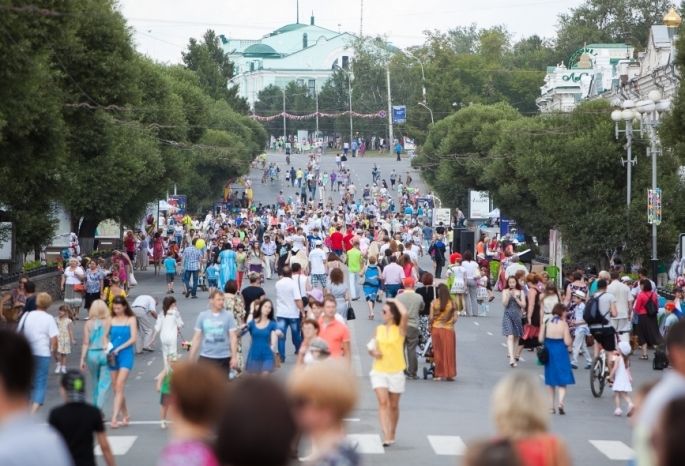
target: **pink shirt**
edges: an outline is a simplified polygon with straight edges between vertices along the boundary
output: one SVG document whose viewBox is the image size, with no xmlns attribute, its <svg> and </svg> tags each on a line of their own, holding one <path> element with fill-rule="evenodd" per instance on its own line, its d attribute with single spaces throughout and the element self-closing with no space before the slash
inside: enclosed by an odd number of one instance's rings
<svg viewBox="0 0 685 466">
<path fill-rule="evenodd" d="M 394 285 L 398 285 L 402 283 L 402 279 L 405 277 L 403 268 L 395 263 L 391 263 L 384 267 L 382 274 L 382 278 L 385 284 Z"/>
<path fill-rule="evenodd" d="M 181 441 L 172 441 L 164 448 L 159 459 L 157 466 L 219 466 L 218 461 L 208 444 L 200 440 L 183 440 Z"/>
</svg>

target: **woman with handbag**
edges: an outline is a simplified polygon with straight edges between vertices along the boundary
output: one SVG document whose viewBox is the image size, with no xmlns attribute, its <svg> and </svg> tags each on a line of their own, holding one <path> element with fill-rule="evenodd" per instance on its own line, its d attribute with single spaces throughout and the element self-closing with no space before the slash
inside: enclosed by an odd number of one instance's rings
<svg viewBox="0 0 685 466">
<path fill-rule="evenodd" d="M 434 381 L 454 381 L 457 373 L 456 368 L 456 336 L 454 327 L 456 320 L 455 315 L 455 307 L 445 283 L 437 286 L 437 298 L 431 302 L 429 320 L 432 326 L 431 332 L 433 347 L 433 355 L 435 366 Z"/>
<path fill-rule="evenodd" d="M 514 276 L 509 276 L 506 282 L 506 288 L 502 293 L 502 301 L 505 308 L 504 310 L 502 324 L 502 333 L 506 337 L 506 341 L 510 367 L 516 367 L 519 359 L 521 347 L 518 345 L 519 339 L 523 334 L 522 318 L 525 305 L 525 298 L 519 282 Z"/>
<path fill-rule="evenodd" d="M 61 287 L 64 292 L 64 302 L 70 309 L 71 315 L 73 319 L 78 320 L 80 308 L 82 303 L 82 293 L 86 292 L 82 281 L 86 278 L 83 268 L 80 266 L 77 258 L 73 257 L 69 259 L 68 266 L 64 271 L 61 282 Z"/>
<path fill-rule="evenodd" d="M 552 311 L 552 317 L 541 329 L 539 341 L 545 345 L 539 352 L 539 358 L 545 368 L 545 385 L 549 386 L 552 402 L 551 414 L 555 414 L 555 400 L 558 393 L 558 411 L 561 416 L 565 414 L 564 400 L 566 393 L 566 387 L 575 383 L 568 351 L 568 348 L 572 343 L 569 327 L 564 319 L 566 308 L 563 304 L 557 304 Z"/>
</svg>

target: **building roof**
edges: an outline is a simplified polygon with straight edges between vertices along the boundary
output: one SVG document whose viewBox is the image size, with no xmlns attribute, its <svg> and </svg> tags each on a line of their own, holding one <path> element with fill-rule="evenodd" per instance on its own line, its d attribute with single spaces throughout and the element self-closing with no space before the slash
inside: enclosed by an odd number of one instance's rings
<svg viewBox="0 0 685 466">
<path fill-rule="evenodd" d="M 291 23 L 273 31 L 272 35 L 288 32 L 294 31 L 303 28 L 307 26 L 307 24 L 297 23 Z"/>
<path fill-rule="evenodd" d="M 260 43 L 256 43 L 247 47 L 243 52 L 244 55 L 249 56 L 280 56 L 277 51 L 270 46 L 266 44 Z"/>
</svg>

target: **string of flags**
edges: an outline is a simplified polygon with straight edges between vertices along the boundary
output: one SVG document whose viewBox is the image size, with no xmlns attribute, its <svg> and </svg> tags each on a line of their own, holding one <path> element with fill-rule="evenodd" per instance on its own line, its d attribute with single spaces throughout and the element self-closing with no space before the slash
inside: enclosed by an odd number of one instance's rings
<svg viewBox="0 0 685 466">
<path fill-rule="evenodd" d="M 333 113 L 316 112 L 303 115 L 297 115 L 284 112 L 270 116 L 263 116 L 254 114 L 250 115 L 254 120 L 267 122 L 283 118 L 284 117 L 289 120 L 304 120 L 316 118 L 317 116 L 321 118 L 334 118 L 351 115 L 356 118 L 365 118 L 369 119 L 376 118 L 387 118 L 387 112 L 383 110 L 373 113 L 362 113 L 352 112 L 348 111 Z"/>
</svg>

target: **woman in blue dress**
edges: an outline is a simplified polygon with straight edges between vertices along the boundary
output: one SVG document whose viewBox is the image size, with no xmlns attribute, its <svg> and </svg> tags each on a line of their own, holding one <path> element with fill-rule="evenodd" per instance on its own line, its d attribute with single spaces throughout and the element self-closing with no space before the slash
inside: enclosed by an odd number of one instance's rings
<svg viewBox="0 0 685 466">
<path fill-rule="evenodd" d="M 574 377 L 571 366 L 568 349 L 572 342 L 569 328 L 563 317 L 566 312 L 566 307 L 558 302 L 552 310 L 552 318 L 545 324 L 541 330 L 539 338 L 548 352 L 548 360 L 545 366 L 545 383 L 549 388 L 552 401 L 551 413 L 555 414 L 555 398 L 558 394 L 558 411 L 561 416 L 565 414 L 564 400 L 566 393 L 566 386 L 575 384 Z"/>
<path fill-rule="evenodd" d="M 252 320 L 247 323 L 247 328 L 252 338 L 246 364 L 246 372 L 253 374 L 269 374 L 274 370 L 275 364 L 274 358 L 275 356 L 274 349 L 276 348 L 278 338 L 281 333 L 275 320 L 273 309 L 273 305 L 270 300 L 266 299 L 259 303 L 255 309 Z"/>
<path fill-rule="evenodd" d="M 112 429 L 122 426 L 127 426 L 129 422 L 129 415 L 125 398 L 125 388 L 128 376 L 133 367 L 134 357 L 134 347 L 137 337 L 137 324 L 135 316 L 130 306 L 124 297 L 118 296 L 112 300 L 112 317 L 109 332 L 109 340 L 112 346 L 108 356 L 108 360 L 111 376 L 111 381 L 114 392 L 114 398 L 111 425 Z M 120 414 L 123 419 L 118 420 Z"/>
<path fill-rule="evenodd" d="M 232 249 L 230 242 L 225 242 L 222 250 L 219 254 L 217 262 L 220 264 L 219 281 L 219 289 L 223 291 L 226 283 L 230 280 L 236 280 L 237 274 L 237 254 Z"/>
</svg>

